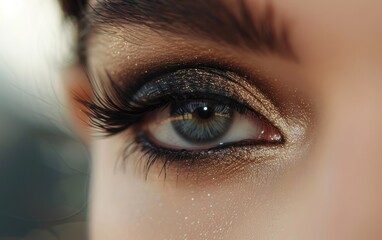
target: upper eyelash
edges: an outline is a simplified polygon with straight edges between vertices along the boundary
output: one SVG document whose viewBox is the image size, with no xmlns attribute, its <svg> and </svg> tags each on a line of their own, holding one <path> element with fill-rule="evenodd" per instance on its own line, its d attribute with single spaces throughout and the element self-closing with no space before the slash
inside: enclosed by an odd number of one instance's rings
<svg viewBox="0 0 382 240">
<path fill-rule="evenodd" d="M 214 100 L 218 99 L 222 103 L 232 108 L 241 114 L 250 113 L 259 118 L 263 118 L 263 117 L 242 103 L 240 103 L 233 99 L 230 99 L 213 95 L 207 96 L 202 94 L 194 93 L 193 97 L 189 97 L 178 95 L 165 95 L 157 99 L 153 99 L 153 104 L 144 104 L 137 102 L 132 99 L 120 106 L 109 96 L 103 97 L 98 94 L 94 100 L 83 102 L 86 106 L 88 110 L 88 115 L 91 121 L 91 126 L 104 132 L 108 135 L 113 135 L 125 130 L 135 123 L 139 122 L 144 116 L 146 114 L 158 108 L 165 107 L 173 102 L 187 100 Z"/>
<path fill-rule="evenodd" d="M 202 94 L 195 92 L 193 97 L 189 95 L 186 97 L 170 92 L 164 93 L 164 89 L 160 89 L 161 93 L 155 97 L 145 101 L 140 101 L 140 99 L 136 99 L 136 94 L 143 85 L 144 87 L 144 82 L 139 85 L 134 85 L 129 88 L 123 88 L 117 84 L 110 74 L 106 74 L 107 78 L 107 82 L 110 82 L 110 87 L 109 91 L 105 91 L 105 89 L 101 89 L 102 94 L 94 90 L 94 97 L 87 101 L 81 99 L 77 99 L 86 107 L 88 115 L 90 119 L 90 125 L 94 128 L 99 130 L 107 135 L 114 135 L 125 130 L 135 123 L 140 121 L 145 114 L 160 107 L 164 107 L 168 104 L 178 100 L 203 99 L 211 99 L 211 93 L 206 94 Z M 241 103 L 231 97 L 219 97 L 217 93 L 214 99 L 218 98 L 226 104 L 233 108 L 240 113 L 250 112 L 260 119 L 266 119 L 257 112 L 251 109 L 246 103 L 242 102 Z"/>
</svg>

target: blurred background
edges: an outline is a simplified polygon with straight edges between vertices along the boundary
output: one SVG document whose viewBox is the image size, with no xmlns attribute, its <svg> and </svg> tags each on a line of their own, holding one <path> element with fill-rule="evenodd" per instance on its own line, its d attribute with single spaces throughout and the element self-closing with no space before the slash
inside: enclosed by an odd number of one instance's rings
<svg viewBox="0 0 382 240">
<path fill-rule="evenodd" d="M 63 91 L 62 73 L 74 60 L 72 34 L 75 27 L 63 17 L 58 4 L 55 0 L 0 0 L 0 240 L 19 239 L 27 240 L 32 239 L 86 239 L 86 225 L 87 193 L 89 175 L 89 156 L 85 145 L 72 134 L 66 111 L 66 103 Z"/>
</svg>

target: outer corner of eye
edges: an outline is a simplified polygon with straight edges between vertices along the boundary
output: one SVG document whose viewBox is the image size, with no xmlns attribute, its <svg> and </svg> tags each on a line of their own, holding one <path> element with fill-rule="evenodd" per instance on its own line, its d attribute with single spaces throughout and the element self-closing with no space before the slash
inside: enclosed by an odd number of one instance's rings
<svg viewBox="0 0 382 240">
<path fill-rule="evenodd" d="M 262 122 L 257 124 L 262 126 L 259 129 L 260 133 L 258 137 L 260 141 L 272 143 L 279 143 L 283 142 L 284 138 L 282 133 L 274 126 L 270 123 L 260 119 L 258 120 Z"/>
</svg>

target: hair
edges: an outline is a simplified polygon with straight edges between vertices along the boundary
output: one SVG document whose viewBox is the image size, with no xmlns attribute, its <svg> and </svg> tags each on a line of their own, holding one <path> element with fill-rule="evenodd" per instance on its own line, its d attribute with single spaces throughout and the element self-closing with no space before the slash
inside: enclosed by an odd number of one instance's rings
<svg viewBox="0 0 382 240">
<path fill-rule="evenodd" d="M 88 2 L 88 0 L 59 0 L 59 2 L 66 16 L 76 18 L 74 19 L 78 20 L 82 17 L 83 11 L 84 10 L 86 5 Z"/>
<path fill-rule="evenodd" d="M 85 13 L 85 10 L 89 0 L 58 0 L 59 3 L 66 17 L 77 22 L 77 34 L 75 37 L 77 40 L 77 44 L 74 51 L 77 56 L 78 60 L 78 63 L 84 64 L 86 58 L 84 54 L 84 46 L 82 46 L 81 41 L 81 33 L 85 27 L 83 22 L 82 19 Z"/>
</svg>

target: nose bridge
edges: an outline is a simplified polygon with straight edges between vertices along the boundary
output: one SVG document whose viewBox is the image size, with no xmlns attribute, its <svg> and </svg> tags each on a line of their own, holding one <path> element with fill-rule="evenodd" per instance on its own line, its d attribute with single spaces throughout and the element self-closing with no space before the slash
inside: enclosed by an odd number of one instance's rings
<svg viewBox="0 0 382 240">
<path fill-rule="evenodd" d="M 326 230 L 333 239 L 363 239 L 367 236 L 382 237 L 382 232 L 379 226 L 382 221 L 382 160 L 380 156 L 382 156 L 382 90 L 381 86 L 382 74 L 373 73 L 366 71 L 360 71 L 337 76 L 333 80 L 332 88 L 324 89 L 327 93 L 323 95 L 325 104 L 318 142 L 316 150 L 315 167 L 317 167 L 317 181 L 321 186 L 317 188 L 321 193 L 319 194 L 323 209 L 320 208 L 322 221 L 326 222 Z"/>
</svg>

